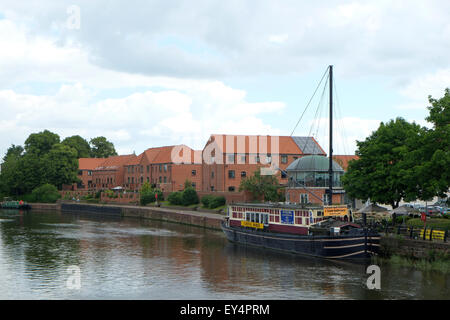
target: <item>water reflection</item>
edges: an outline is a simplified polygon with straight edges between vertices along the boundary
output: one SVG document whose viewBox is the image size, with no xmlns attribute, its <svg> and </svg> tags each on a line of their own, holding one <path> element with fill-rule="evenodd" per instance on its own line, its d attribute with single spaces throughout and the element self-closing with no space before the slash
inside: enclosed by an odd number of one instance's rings
<svg viewBox="0 0 450 320">
<path fill-rule="evenodd" d="M 13 211 L 0 211 L 0 281 L 3 289 L 0 294 L 1 299 L 55 299 L 291 299 L 449 299 L 449 276 L 434 272 L 425 273 L 406 268 L 397 268 L 382 266 L 382 290 L 375 291 L 366 289 L 366 281 L 368 276 L 365 272 L 367 265 L 307 258 L 230 244 L 221 233 L 195 227 L 148 220 L 126 219 L 85 215 L 62 214 L 55 212 L 21 212 Z M 66 287 L 67 268 L 72 265 L 80 266 L 82 274 L 82 290 L 71 290 Z"/>
</svg>

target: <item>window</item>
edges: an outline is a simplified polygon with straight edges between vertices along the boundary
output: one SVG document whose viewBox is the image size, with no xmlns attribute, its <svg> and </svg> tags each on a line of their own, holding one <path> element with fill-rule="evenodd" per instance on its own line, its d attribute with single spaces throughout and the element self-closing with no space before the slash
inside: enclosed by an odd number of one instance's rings
<svg viewBox="0 0 450 320">
<path fill-rule="evenodd" d="M 195 190 L 196 186 L 196 183 L 194 182 L 193 181 L 192 186 Z"/>
<path fill-rule="evenodd" d="M 164 172 L 167 172 L 167 164 L 164 164 Z"/>
<path fill-rule="evenodd" d="M 127 168 L 127 172 L 130 173 L 131 169 L 129 165 Z"/>
<path fill-rule="evenodd" d="M 130 177 L 128 177 L 128 183 L 130 183 Z"/>
<path fill-rule="evenodd" d="M 147 180 L 148 183 L 149 181 L 149 177 L 148 176 L 146 180 Z"/>
<path fill-rule="evenodd" d="M 147 170 L 147 172 L 148 174 L 150 170 L 150 166 L 148 165 L 146 166 Z"/>
<path fill-rule="evenodd" d="M 233 170 L 229 170 L 228 173 L 228 177 L 231 178 L 235 178 L 235 171 Z"/>
<path fill-rule="evenodd" d="M 228 162 L 226 163 L 234 163 L 235 161 L 235 155 L 233 154 L 229 154 L 228 156 L 228 160 L 227 158 Z"/>
<path fill-rule="evenodd" d="M 211 174 L 211 178 L 214 178 L 214 171 L 212 171 Z"/>
<path fill-rule="evenodd" d="M 79 170 L 78 173 L 78 175 L 82 175 L 82 170 Z"/>
<path fill-rule="evenodd" d="M 160 164 L 159 167 L 159 172 L 162 172 L 162 164 Z"/>
<path fill-rule="evenodd" d="M 88 176 L 92 176 L 92 171 L 88 171 Z"/>
<path fill-rule="evenodd" d="M 308 200 L 308 194 L 301 194 L 300 197 L 300 202 L 302 203 L 306 203 L 310 202 Z"/>
<path fill-rule="evenodd" d="M 246 155 L 241 155 L 241 163 L 245 164 L 246 162 Z"/>
<path fill-rule="evenodd" d="M 272 158 L 270 154 L 268 154 L 266 158 L 266 163 L 271 163 L 272 162 Z"/>
<path fill-rule="evenodd" d="M 131 178 L 131 183 L 134 183 L 134 177 Z"/>
<path fill-rule="evenodd" d="M 241 177 L 246 177 L 246 171 L 242 171 L 241 173 Z"/>
<path fill-rule="evenodd" d="M 214 191 L 214 186 L 212 186 L 210 187 L 211 191 Z"/>
<path fill-rule="evenodd" d="M 159 179 L 159 183 L 163 182 L 162 181 L 162 177 L 160 175 Z"/>
<path fill-rule="evenodd" d="M 191 171 L 192 176 L 196 176 L 196 170 L 192 170 L 192 173 Z"/>
<path fill-rule="evenodd" d="M 142 183 L 143 183 L 144 178 L 142 176 L 140 179 L 141 184 Z"/>
<path fill-rule="evenodd" d="M 131 166 L 131 173 L 134 173 L 134 166 Z"/>
<path fill-rule="evenodd" d="M 260 162 L 260 157 L 259 156 L 255 156 L 255 162 L 258 163 Z"/>
<path fill-rule="evenodd" d="M 167 183 L 167 178 L 168 177 L 164 176 L 164 183 Z"/>
<path fill-rule="evenodd" d="M 284 179 L 287 177 L 286 172 L 285 171 L 281 171 L 281 178 Z"/>
<path fill-rule="evenodd" d="M 229 192 L 234 192 L 235 191 L 235 187 L 233 186 L 229 186 L 228 189 Z"/>
<path fill-rule="evenodd" d="M 288 161 L 288 156 L 286 155 L 281 155 L 281 163 L 286 164 Z"/>
</svg>

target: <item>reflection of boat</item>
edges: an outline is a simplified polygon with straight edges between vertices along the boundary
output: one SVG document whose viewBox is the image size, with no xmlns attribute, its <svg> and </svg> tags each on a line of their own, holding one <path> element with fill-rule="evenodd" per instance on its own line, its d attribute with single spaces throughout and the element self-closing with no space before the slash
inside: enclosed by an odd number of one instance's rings
<svg viewBox="0 0 450 320">
<path fill-rule="evenodd" d="M 27 203 L 21 200 L 17 201 L 18 200 L 12 200 L 11 198 L 7 197 L 5 197 L 3 202 L 1 202 L 1 208 L 4 209 L 30 209 L 30 205 Z"/>
<path fill-rule="evenodd" d="M 226 219 L 222 224 L 222 228 L 228 239 L 233 242 L 305 255 L 334 259 L 345 259 L 368 258 L 378 252 L 380 236 L 375 232 L 354 223 L 352 211 L 348 209 L 346 205 L 332 206 L 333 184 L 332 125 L 332 65 L 329 69 L 330 89 L 330 145 L 328 175 L 328 185 L 323 202 L 328 202 L 328 205 L 311 205 L 307 204 L 297 205 L 283 203 L 271 204 L 242 203 L 229 205 Z M 306 186 L 301 186 L 306 190 Z"/>
</svg>

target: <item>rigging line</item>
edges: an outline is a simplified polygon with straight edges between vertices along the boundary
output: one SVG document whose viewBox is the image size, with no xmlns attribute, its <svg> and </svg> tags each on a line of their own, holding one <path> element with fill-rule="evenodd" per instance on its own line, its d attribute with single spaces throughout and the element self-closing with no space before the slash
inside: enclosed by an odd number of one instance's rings
<svg viewBox="0 0 450 320">
<path fill-rule="evenodd" d="M 290 135 L 291 136 L 292 136 L 295 130 L 302 119 L 309 106 L 317 91 L 320 86 L 321 82 L 322 84 L 323 79 L 328 72 L 329 67 L 328 66 L 324 73 L 314 92 L 308 103 L 299 119 L 296 124 Z"/>
<path fill-rule="evenodd" d="M 318 137 L 319 129 L 320 129 L 321 119 L 322 121 L 321 116 L 322 112 L 324 103 L 324 98 L 326 86 L 324 86 L 324 90 L 322 93 L 321 99 L 319 103 L 318 111 L 317 124 L 315 132 L 315 137 Z M 328 78 L 330 77 L 327 77 L 327 81 L 326 84 L 328 82 Z"/>
<path fill-rule="evenodd" d="M 342 133 L 343 145 L 343 149 L 345 153 L 345 154 L 349 154 L 347 148 L 347 138 L 345 128 L 345 126 L 343 122 L 343 119 L 340 106 L 340 101 L 338 95 L 337 87 L 336 85 L 336 81 L 333 82 L 333 83 L 335 95 L 336 97 L 337 106 L 336 110 L 338 117 L 337 119 L 340 119 L 340 125 Z"/>
<path fill-rule="evenodd" d="M 319 109 L 321 109 L 320 107 L 323 103 L 323 99 L 325 94 L 325 90 L 326 90 L 329 77 L 329 73 L 328 75 L 325 82 L 324 81 L 324 85 L 321 97 L 319 101 L 318 107 L 316 108 L 316 112 L 313 120 L 307 137 L 310 137 L 312 132 L 313 132 L 314 125 L 316 121 L 317 121 L 319 125 L 320 121 L 320 118 L 319 120 L 316 120 Z M 301 151 L 305 150 L 308 143 L 312 142 L 313 141 L 309 139 L 306 139 L 304 147 Z M 318 129 L 318 124 L 317 126 Z"/>
</svg>

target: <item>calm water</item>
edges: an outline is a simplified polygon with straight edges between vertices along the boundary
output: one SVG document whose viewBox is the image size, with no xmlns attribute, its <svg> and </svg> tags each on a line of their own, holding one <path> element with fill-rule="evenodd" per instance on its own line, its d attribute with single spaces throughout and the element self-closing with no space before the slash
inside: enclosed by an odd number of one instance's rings
<svg viewBox="0 0 450 320">
<path fill-rule="evenodd" d="M 366 289 L 366 266 L 361 264 L 330 262 L 318 259 L 306 259 L 286 254 L 270 253 L 254 248 L 246 248 L 228 243 L 222 233 L 194 227 L 148 220 L 101 218 L 90 215 L 74 215 L 55 212 L 23 212 L 2 210 L 0 216 L 0 299 L 325 299 L 450 299 L 450 276 L 435 272 L 422 272 L 407 268 L 381 266 L 381 290 L 375 291 Z M 68 266 L 77 265 L 81 271 L 81 286 L 79 290 L 67 288 Z"/>
</svg>

